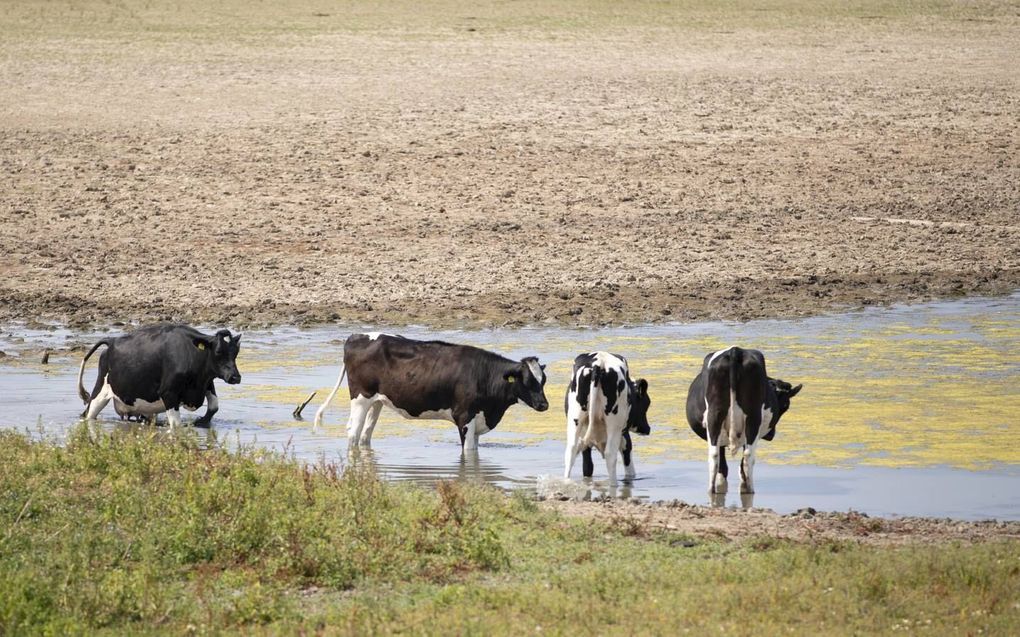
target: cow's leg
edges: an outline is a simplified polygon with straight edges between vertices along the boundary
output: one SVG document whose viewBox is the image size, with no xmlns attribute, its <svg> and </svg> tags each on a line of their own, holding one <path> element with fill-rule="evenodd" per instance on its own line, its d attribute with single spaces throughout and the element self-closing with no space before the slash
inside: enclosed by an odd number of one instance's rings
<svg viewBox="0 0 1020 637">
<path fill-rule="evenodd" d="M 172 408 L 168 408 L 166 412 L 168 424 L 171 432 L 175 430 L 175 428 L 180 427 L 182 422 L 179 408 L 176 407 Z"/>
<path fill-rule="evenodd" d="M 576 413 L 568 413 L 566 424 L 566 435 L 567 439 L 564 460 L 564 479 L 569 479 L 571 471 L 577 456 L 582 450 L 583 443 L 580 433 L 583 427 L 586 426 L 586 416 L 582 413 L 578 412 Z M 590 458 L 590 449 L 585 449 L 586 457 Z M 590 477 L 590 473 L 584 473 L 585 477 Z"/>
<path fill-rule="evenodd" d="M 162 402 L 167 415 L 167 420 L 170 430 L 172 431 L 181 425 L 180 409 L 182 400 L 178 390 L 173 388 L 185 386 L 185 382 L 182 378 L 175 376 L 164 380 L 161 385 L 159 392 L 159 397 Z"/>
<path fill-rule="evenodd" d="M 746 494 L 750 494 L 754 493 L 753 479 L 753 469 L 755 461 L 755 452 L 762 422 L 762 414 L 761 409 L 753 409 L 746 415 L 746 430 L 748 433 L 748 443 L 744 450 L 744 456 L 740 464 L 741 474 L 741 479 L 740 492 Z"/>
<path fill-rule="evenodd" d="M 109 365 L 108 350 L 101 354 L 99 361 L 98 373 L 94 387 L 90 396 L 90 400 L 81 416 L 88 420 L 94 420 L 98 415 L 114 397 L 114 393 L 109 382 Z"/>
<path fill-rule="evenodd" d="M 591 447 L 586 447 L 581 451 L 582 459 L 582 475 L 586 478 L 591 478 L 594 473 L 594 467 L 593 456 Z"/>
<path fill-rule="evenodd" d="M 210 380 L 205 394 L 207 409 L 203 416 L 193 422 L 195 427 L 209 427 L 213 416 L 218 410 L 218 398 L 215 391 L 214 385 L 214 381 Z"/>
<path fill-rule="evenodd" d="M 713 494 L 718 492 L 719 470 L 719 461 L 720 447 L 710 443 L 708 447 L 708 459 L 709 481 L 709 493 Z"/>
<path fill-rule="evenodd" d="M 607 438 L 605 452 L 605 456 L 609 485 L 617 485 L 617 478 L 616 467 L 621 445 L 622 433 L 614 427 L 611 427 L 607 422 Z"/>
<path fill-rule="evenodd" d="M 478 447 L 478 439 L 480 430 L 487 429 L 485 422 L 485 417 L 483 412 L 479 412 L 466 424 L 463 439 L 463 449 L 466 451 L 477 451 Z"/>
<path fill-rule="evenodd" d="M 632 440 L 628 432 L 624 431 L 621 443 L 621 449 L 620 449 L 625 471 L 624 471 L 626 479 L 633 479 L 636 475 L 636 471 L 633 460 L 632 449 Z"/>
<path fill-rule="evenodd" d="M 94 390 L 89 403 L 83 415 L 86 420 L 94 420 L 98 415 L 114 397 L 112 388 L 105 380 L 101 385 Z"/>
<path fill-rule="evenodd" d="M 360 436 L 360 445 L 366 447 L 371 447 L 371 439 L 377 422 L 384 404 L 379 401 L 372 404 L 369 408 L 366 415 L 365 426 Z"/>
<path fill-rule="evenodd" d="M 753 470 L 755 462 L 755 455 L 757 443 L 747 446 L 741 466 L 741 486 L 740 490 L 742 494 L 754 494 L 753 475 Z"/>
<path fill-rule="evenodd" d="M 728 478 L 727 447 L 719 447 L 719 465 L 717 481 L 717 489 L 721 489 L 719 493 L 725 493 L 728 487 Z"/>
<path fill-rule="evenodd" d="M 359 396 L 351 398 L 349 419 L 347 427 L 348 446 L 349 450 L 355 448 L 358 444 L 368 413 L 374 402 L 371 397 Z"/>
<path fill-rule="evenodd" d="M 709 493 L 725 493 L 727 489 L 726 474 L 722 472 L 725 465 L 724 452 L 720 446 L 723 422 L 727 414 L 727 409 L 717 409 L 708 403 L 704 418 L 705 426 L 708 436 L 708 445 Z"/>
</svg>

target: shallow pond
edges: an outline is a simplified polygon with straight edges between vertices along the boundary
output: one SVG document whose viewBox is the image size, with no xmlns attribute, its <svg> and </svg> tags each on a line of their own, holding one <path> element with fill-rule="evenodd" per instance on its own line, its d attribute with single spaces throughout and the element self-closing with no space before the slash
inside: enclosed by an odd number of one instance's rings
<svg viewBox="0 0 1020 637">
<path fill-rule="evenodd" d="M 462 458 L 455 428 L 450 423 L 407 421 L 385 410 L 375 431 L 373 452 L 362 455 L 389 478 L 428 481 L 456 477 L 583 497 L 604 495 L 604 464 L 597 458 L 594 483 L 560 480 L 565 424 L 560 406 L 574 355 L 597 347 L 627 355 L 634 375 L 650 381 L 652 436 L 635 439 L 638 479 L 617 489 L 615 496 L 707 502 L 705 444 L 688 429 L 683 412 L 686 390 L 706 353 L 734 343 L 764 350 L 771 375 L 805 385 L 771 443 L 763 443 L 756 469 L 757 494 L 751 499 L 730 491 L 725 505 L 767 507 L 784 513 L 808 506 L 823 510 L 856 510 L 875 514 L 1020 519 L 1020 438 L 1017 410 L 1020 405 L 1020 292 L 1010 296 L 893 307 L 803 319 L 591 329 L 544 328 L 470 331 L 399 330 L 401 334 L 475 344 L 515 358 L 536 354 L 548 366 L 550 411 L 539 414 L 520 404 L 510 410 L 498 429 L 482 438 L 478 457 Z M 337 378 L 342 341 L 353 328 L 281 329 L 246 333 L 239 365 L 245 380 L 241 386 L 218 385 L 222 407 L 213 424 L 219 439 L 287 450 L 302 459 L 346 459 L 346 402 L 339 393 L 320 431 L 291 418 L 292 408 L 314 389 L 320 393 L 306 411 L 309 418 Z M 0 335 L 0 348 L 10 355 L 0 363 L 0 426 L 58 438 L 74 425 L 82 408 L 74 390 L 79 356 L 57 352 L 42 366 L 37 351 L 93 341 L 96 335 L 7 325 Z M 103 415 L 105 427 L 123 426 L 109 406 Z M 85 378 L 89 388 L 95 376 L 95 356 Z"/>
</svg>

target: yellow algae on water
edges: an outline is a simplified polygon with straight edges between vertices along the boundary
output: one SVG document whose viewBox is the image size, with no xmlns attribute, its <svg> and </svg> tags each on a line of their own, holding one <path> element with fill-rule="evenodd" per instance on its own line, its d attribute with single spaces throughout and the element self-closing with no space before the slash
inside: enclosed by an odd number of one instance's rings
<svg viewBox="0 0 1020 637">
<path fill-rule="evenodd" d="M 768 463 L 836 466 L 871 465 L 895 467 L 943 465 L 974 469 L 1020 462 L 1020 309 L 985 315 L 972 309 L 960 316 L 921 309 L 894 314 L 860 314 L 801 321 L 768 321 L 710 327 L 709 333 L 660 327 L 608 330 L 527 330 L 465 334 L 465 341 L 500 352 L 525 351 L 538 353 L 547 365 L 549 410 L 541 414 L 521 405 L 509 409 L 498 430 L 524 443 L 566 439 L 562 403 L 575 354 L 599 348 L 627 356 L 633 378 L 647 378 L 652 402 L 649 417 L 653 435 L 634 439 L 638 454 L 699 460 L 705 458 L 705 444 L 689 430 L 685 416 L 686 393 L 706 354 L 733 344 L 763 349 L 771 375 L 805 387 L 781 422 L 775 441 L 760 446 L 760 459 Z M 298 404 L 314 389 L 319 390 L 316 407 L 331 387 L 266 386 L 247 386 L 242 391 L 261 400 Z M 255 358 L 251 364 L 270 367 L 333 365 L 339 373 L 339 348 L 325 348 L 314 358 Z M 415 427 L 450 432 L 453 426 L 444 422 L 407 421 L 384 409 L 375 435 L 402 434 Z M 347 422 L 347 389 L 340 392 L 326 420 L 337 424 Z"/>
</svg>

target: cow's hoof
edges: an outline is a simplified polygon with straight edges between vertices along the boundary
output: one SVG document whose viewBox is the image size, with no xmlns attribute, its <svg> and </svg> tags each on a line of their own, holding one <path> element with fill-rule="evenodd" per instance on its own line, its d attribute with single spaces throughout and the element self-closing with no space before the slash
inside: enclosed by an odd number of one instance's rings
<svg viewBox="0 0 1020 637">
<path fill-rule="evenodd" d="M 193 423 L 193 426 L 196 428 L 208 429 L 211 425 L 211 421 L 205 420 L 198 420 Z"/>
</svg>

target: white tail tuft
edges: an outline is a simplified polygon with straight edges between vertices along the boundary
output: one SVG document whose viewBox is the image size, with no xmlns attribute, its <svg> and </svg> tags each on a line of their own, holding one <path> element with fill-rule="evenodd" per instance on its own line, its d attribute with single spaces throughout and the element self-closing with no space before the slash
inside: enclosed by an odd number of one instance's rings
<svg viewBox="0 0 1020 637">
<path fill-rule="evenodd" d="M 313 426 L 313 432 L 320 426 L 325 411 L 327 407 L 332 400 L 339 389 L 344 379 L 346 372 L 345 366 L 342 363 L 341 368 L 341 372 L 335 385 L 325 400 L 316 413 Z"/>
</svg>

